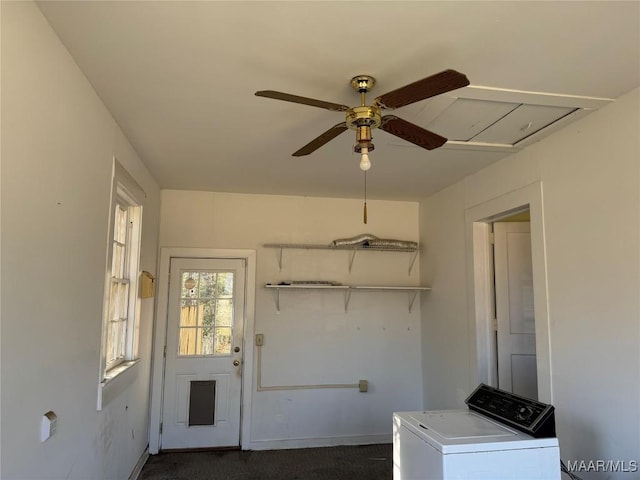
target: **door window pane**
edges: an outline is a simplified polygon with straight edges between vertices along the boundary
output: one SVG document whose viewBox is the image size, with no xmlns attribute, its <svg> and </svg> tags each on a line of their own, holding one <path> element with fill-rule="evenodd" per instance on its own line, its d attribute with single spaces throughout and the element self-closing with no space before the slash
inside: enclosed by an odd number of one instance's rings
<svg viewBox="0 0 640 480">
<path fill-rule="evenodd" d="M 211 355 L 216 356 L 231 355 L 233 316 L 233 288 L 234 272 L 198 271 L 185 271 L 181 273 L 181 290 L 179 334 L 179 343 L 178 352 L 180 356 L 202 356 Z"/>
<path fill-rule="evenodd" d="M 179 355 L 183 356 L 196 355 L 196 329 L 188 327 L 184 328 L 180 327 Z"/>
<path fill-rule="evenodd" d="M 216 328 L 215 333 L 215 355 L 227 355 L 231 354 L 231 350 L 232 334 L 231 328 L 227 327 L 220 328 Z"/>
<path fill-rule="evenodd" d="M 201 355 L 210 355 L 214 354 L 214 332 L 213 328 L 209 327 L 204 327 L 198 330 L 201 332 L 201 340 L 200 345 L 201 345 L 199 353 Z"/>
<path fill-rule="evenodd" d="M 233 322 L 233 308 L 232 299 L 219 299 L 216 301 L 215 318 L 215 322 L 216 326 L 232 326 Z"/>
</svg>

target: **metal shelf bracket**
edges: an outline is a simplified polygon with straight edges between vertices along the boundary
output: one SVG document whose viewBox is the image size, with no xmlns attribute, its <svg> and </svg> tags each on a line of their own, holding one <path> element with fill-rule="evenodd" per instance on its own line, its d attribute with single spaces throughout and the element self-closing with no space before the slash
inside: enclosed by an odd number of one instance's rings
<svg viewBox="0 0 640 480">
<path fill-rule="evenodd" d="M 280 290 L 279 288 L 275 288 L 273 294 L 274 292 L 274 298 L 276 309 L 276 310 L 279 314 L 280 310 Z"/>
<path fill-rule="evenodd" d="M 418 293 L 417 289 L 416 291 L 408 292 L 409 301 L 408 306 L 408 312 L 411 313 L 413 305 Z"/>
<path fill-rule="evenodd" d="M 345 314 L 348 310 L 348 306 L 350 301 L 351 293 L 351 288 L 345 290 Z"/>
<path fill-rule="evenodd" d="M 357 251 L 358 250 L 354 250 L 351 252 L 348 269 L 349 273 L 351 273 L 353 264 Z"/>
<path fill-rule="evenodd" d="M 411 259 L 410 262 L 408 270 L 408 275 L 410 276 L 416 259 L 418 254 L 418 253 L 417 249 L 413 254 Z"/>
</svg>

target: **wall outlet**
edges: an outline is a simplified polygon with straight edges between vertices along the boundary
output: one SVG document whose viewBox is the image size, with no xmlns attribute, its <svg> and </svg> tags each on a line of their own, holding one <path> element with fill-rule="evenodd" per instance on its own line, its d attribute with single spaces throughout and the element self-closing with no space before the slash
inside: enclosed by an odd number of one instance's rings
<svg viewBox="0 0 640 480">
<path fill-rule="evenodd" d="M 263 346 L 264 344 L 264 334 L 256 334 L 255 337 L 255 345 L 258 346 Z"/>
</svg>

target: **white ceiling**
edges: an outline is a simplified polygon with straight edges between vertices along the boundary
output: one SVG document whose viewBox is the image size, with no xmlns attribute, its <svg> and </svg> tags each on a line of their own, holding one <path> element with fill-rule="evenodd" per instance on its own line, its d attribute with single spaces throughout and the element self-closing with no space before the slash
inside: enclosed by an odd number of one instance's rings
<svg viewBox="0 0 640 480">
<path fill-rule="evenodd" d="M 39 7 L 120 125 L 162 188 L 353 198 L 362 196 L 362 173 L 358 167 L 359 157 L 351 152 L 356 135 L 349 130 L 307 157 L 291 157 L 292 153 L 344 118 L 341 113 L 253 96 L 256 90 L 274 90 L 355 106 L 360 100 L 348 82 L 354 75 L 369 74 L 378 79 L 369 99 L 450 67 L 466 74 L 473 86 L 613 99 L 640 85 L 640 1 L 605 2 L 389 1 L 249 2 L 237 1 L 214 1 L 103 1 L 39 2 Z M 371 155 L 372 167 L 367 176 L 369 198 L 416 200 L 439 190 L 507 155 L 508 149 L 493 151 L 445 147 L 428 152 L 377 129 L 374 133 L 375 150 Z M 442 99 L 434 98 L 393 111 L 395 115 L 427 128 L 425 110 Z"/>
</svg>

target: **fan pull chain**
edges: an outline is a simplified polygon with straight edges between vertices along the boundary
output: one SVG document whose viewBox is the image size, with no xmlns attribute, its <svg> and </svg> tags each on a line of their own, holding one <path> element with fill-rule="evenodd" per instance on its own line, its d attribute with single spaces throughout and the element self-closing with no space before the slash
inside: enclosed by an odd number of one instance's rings
<svg viewBox="0 0 640 480">
<path fill-rule="evenodd" d="M 367 206 L 366 197 L 367 187 L 366 176 L 367 172 L 365 170 L 364 175 L 364 201 L 363 218 L 364 224 L 367 224 Z"/>
</svg>

